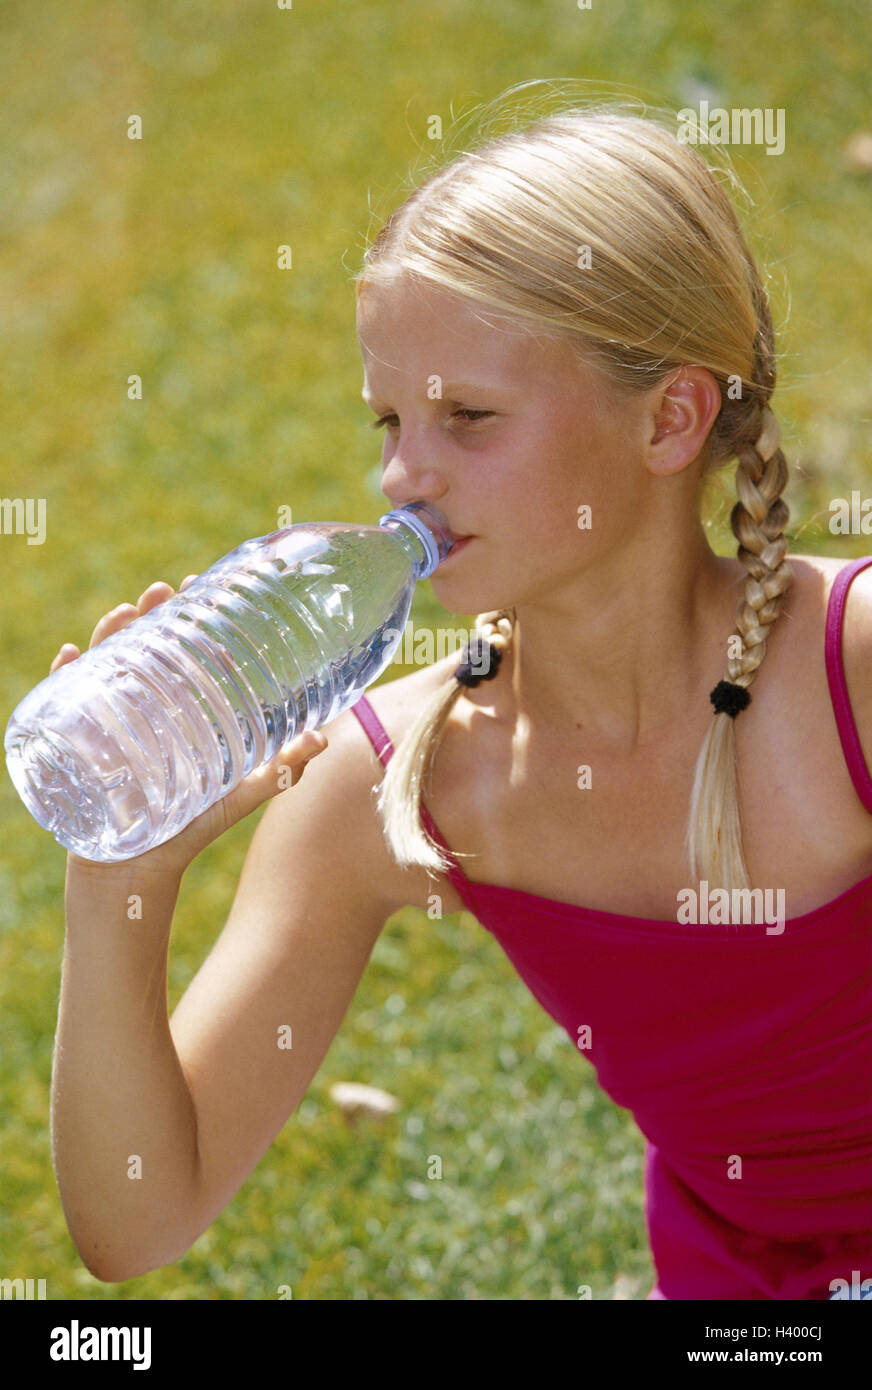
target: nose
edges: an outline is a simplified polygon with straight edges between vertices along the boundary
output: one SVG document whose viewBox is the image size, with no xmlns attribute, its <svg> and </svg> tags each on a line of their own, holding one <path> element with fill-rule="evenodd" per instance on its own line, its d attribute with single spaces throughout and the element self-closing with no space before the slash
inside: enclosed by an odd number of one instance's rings
<svg viewBox="0 0 872 1390">
<path fill-rule="evenodd" d="M 445 475 L 423 450 L 418 450 L 408 441 L 402 448 L 398 448 L 384 465 L 381 483 L 381 490 L 394 506 L 401 506 L 408 502 L 419 500 L 437 502 L 446 494 L 448 485 Z"/>
</svg>

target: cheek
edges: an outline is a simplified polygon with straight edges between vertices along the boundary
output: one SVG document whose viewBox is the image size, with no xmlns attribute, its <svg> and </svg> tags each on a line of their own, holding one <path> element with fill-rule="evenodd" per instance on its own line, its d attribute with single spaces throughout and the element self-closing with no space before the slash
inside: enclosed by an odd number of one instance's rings
<svg viewBox="0 0 872 1390">
<path fill-rule="evenodd" d="M 588 413 L 563 407 L 557 401 L 532 421 L 517 421 L 501 440 L 476 459 L 471 458 L 464 482 L 477 504 L 473 511 L 482 517 L 482 532 L 487 527 L 489 533 L 534 554 L 549 550 L 564 556 L 587 537 L 589 546 L 597 534 L 613 533 L 621 506 L 620 478 L 627 466 L 621 452 L 626 444 Z"/>
<path fill-rule="evenodd" d="M 583 447 L 567 446 L 559 448 L 545 447 L 539 458 L 526 461 L 522 484 L 517 493 L 528 527 L 544 541 L 561 548 L 577 539 L 580 518 L 588 515 L 602 522 L 607 511 L 609 490 L 606 469 L 600 461 L 591 459 Z"/>
<path fill-rule="evenodd" d="M 632 474 L 627 442 L 619 429 L 606 429 L 601 421 L 578 415 L 563 421 L 562 428 L 545 447 L 541 473 L 543 490 L 550 513 L 563 531 L 563 516 L 575 518 L 570 524 L 577 526 L 581 508 L 588 508 L 587 523 L 589 532 L 612 530 L 631 501 L 630 479 Z"/>
</svg>

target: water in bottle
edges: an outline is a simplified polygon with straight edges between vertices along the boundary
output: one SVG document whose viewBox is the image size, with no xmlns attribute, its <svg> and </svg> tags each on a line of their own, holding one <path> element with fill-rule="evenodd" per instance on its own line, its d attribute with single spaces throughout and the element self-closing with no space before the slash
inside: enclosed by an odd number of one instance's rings
<svg viewBox="0 0 872 1390">
<path fill-rule="evenodd" d="M 403 632 L 416 582 L 432 573 L 455 543 L 444 515 L 430 503 L 414 502 L 386 513 L 375 526 L 329 522 L 296 524 L 244 542 L 207 569 L 184 590 L 38 683 L 14 711 L 5 734 L 6 763 L 14 785 L 31 814 L 61 845 L 88 860 L 111 862 L 129 859 L 165 842 L 298 735 L 328 722 L 352 705 L 387 666 Z"/>
</svg>

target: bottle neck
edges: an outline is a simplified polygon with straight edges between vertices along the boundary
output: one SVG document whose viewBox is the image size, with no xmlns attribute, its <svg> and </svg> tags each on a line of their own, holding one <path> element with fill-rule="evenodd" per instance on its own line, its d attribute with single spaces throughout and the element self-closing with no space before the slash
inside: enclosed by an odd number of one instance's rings
<svg viewBox="0 0 872 1390">
<path fill-rule="evenodd" d="M 412 560 L 416 580 L 429 577 L 446 557 L 455 543 L 455 539 L 443 514 L 432 503 L 414 502 L 393 510 L 381 517 L 378 524 L 396 533 L 406 546 Z"/>
</svg>

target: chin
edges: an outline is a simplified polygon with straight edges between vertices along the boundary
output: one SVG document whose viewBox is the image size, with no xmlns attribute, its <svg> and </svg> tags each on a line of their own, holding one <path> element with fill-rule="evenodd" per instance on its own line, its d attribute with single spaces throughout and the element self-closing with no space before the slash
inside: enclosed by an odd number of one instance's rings
<svg viewBox="0 0 872 1390">
<path fill-rule="evenodd" d="M 508 589 L 495 590 L 488 585 L 468 579 L 463 580 L 446 575 L 442 579 L 436 571 L 430 580 L 435 598 L 448 611 L 463 615 L 475 614 L 503 609 L 512 606 L 517 600 L 513 597 L 507 597 Z"/>
<path fill-rule="evenodd" d="M 432 574 L 429 581 L 438 602 L 448 611 L 462 615 L 478 614 L 508 608 L 517 603 L 517 576 L 514 572 L 495 576 L 491 567 L 479 561 L 477 542 L 479 537 L 470 537 L 471 545 L 467 554 L 466 547 L 458 553 L 453 562 L 451 555 Z"/>
</svg>

